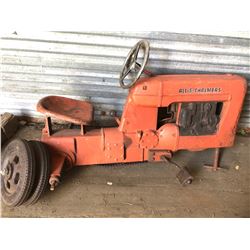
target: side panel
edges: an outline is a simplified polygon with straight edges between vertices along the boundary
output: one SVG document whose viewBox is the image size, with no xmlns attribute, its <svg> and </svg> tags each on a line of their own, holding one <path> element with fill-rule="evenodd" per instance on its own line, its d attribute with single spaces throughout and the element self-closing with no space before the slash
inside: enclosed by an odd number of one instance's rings
<svg viewBox="0 0 250 250">
<path fill-rule="evenodd" d="M 109 163 L 120 162 L 124 161 L 125 156 L 124 147 L 124 138 L 123 134 L 116 128 L 105 128 L 103 129 L 95 130 L 87 133 L 83 136 L 76 137 L 77 151 L 77 160 L 76 165 L 104 164 Z"/>
<path fill-rule="evenodd" d="M 206 148 L 225 147 L 229 147 L 233 145 L 237 125 L 243 102 L 246 91 L 246 80 L 242 77 L 234 75 L 173 75 L 169 76 L 159 76 L 148 79 L 141 80 L 135 88 L 130 93 L 135 104 L 139 106 L 143 105 L 151 107 L 166 107 L 173 103 L 194 102 L 223 102 L 223 109 L 220 116 L 220 120 L 216 135 L 191 136 L 179 136 L 178 144 L 176 148 L 172 148 L 172 150 L 186 149 L 195 150 L 200 150 Z M 148 102 L 150 98 L 152 102 Z"/>
<path fill-rule="evenodd" d="M 143 161 L 144 159 L 143 153 L 144 151 L 139 145 L 139 137 L 137 133 L 129 133 L 125 135 L 117 128 L 105 128 L 101 129 L 95 129 L 88 132 L 84 135 L 80 135 L 80 130 L 64 130 L 54 134 L 50 137 L 45 136 L 41 139 L 45 143 L 51 148 L 53 152 L 57 152 L 68 157 L 74 165 L 87 165 L 100 164 L 121 163 Z"/>
<path fill-rule="evenodd" d="M 157 120 L 157 108 L 155 107 L 148 107 L 137 105 L 135 105 L 132 101 L 128 100 L 125 105 L 123 114 L 121 118 L 121 122 L 119 128 L 119 130 L 125 133 L 135 133 L 138 131 L 140 131 L 148 129 L 154 129 L 156 128 Z"/>
</svg>

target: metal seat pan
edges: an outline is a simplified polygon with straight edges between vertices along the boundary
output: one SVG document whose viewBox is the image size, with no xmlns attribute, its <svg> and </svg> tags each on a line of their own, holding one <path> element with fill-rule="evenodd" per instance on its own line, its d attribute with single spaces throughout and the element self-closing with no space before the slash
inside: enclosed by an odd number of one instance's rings
<svg viewBox="0 0 250 250">
<path fill-rule="evenodd" d="M 43 98 L 38 102 L 37 107 L 37 111 L 47 116 L 53 117 L 57 119 L 67 121 L 76 124 L 82 125 L 86 125 L 90 124 L 93 118 L 93 108 L 92 104 L 86 101 L 82 101 L 64 97 L 58 96 L 48 96 Z"/>
</svg>

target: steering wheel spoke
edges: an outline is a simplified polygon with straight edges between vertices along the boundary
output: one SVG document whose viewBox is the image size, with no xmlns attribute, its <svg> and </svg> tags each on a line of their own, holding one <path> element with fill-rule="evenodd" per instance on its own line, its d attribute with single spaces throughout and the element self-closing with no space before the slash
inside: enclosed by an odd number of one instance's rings
<svg viewBox="0 0 250 250">
<path fill-rule="evenodd" d="M 121 77 L 122 77 L 122 80 L 124 80 L 128 75 L 131 71 L 131 69 L 126 69 L 125 73 L 124 71 L 123 73 Z"/>
<path fill-rule="evenodd" d="M 141 40 L 131 49 L 127 57 L 123 66 L 122 72 L 121 72 L 119 81 L 122 88 L 126 89 L 132 87 L 139 78 L 144 70 L 145 67 L 147 63 L 149 55 L 149 43 L 145 40 Z M 130 83 L 126 85 L 124 83 L 125 78 L 128 76 L 131 71 L 137 72 L 136 76 L 132 79 L 131 83 Z M 138 55 L 141 48 L 143 48 L 144 52 L 144 56 L 142 65 L 137 62 Z"/>
<path fill-rule="evenodd" d="M 135 65 L 135 69 L 139 71 L 141 68 L 142 67 L 140 63 L 136 62 Z"/>
<path fill-rule="evenodd" d="M 124 80 L 133 69 L 133 65 L 128 66 L 130 67 L 125 66 L 127 67 L 124 67 L 122 74 L 122 79 Z"/>
</svg>

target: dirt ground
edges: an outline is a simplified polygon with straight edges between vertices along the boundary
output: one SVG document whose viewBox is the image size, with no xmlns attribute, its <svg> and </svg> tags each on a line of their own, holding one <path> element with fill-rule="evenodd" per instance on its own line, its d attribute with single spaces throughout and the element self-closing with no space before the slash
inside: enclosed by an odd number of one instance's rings
<svg viewBox="0 0 250 250">
<path fill-rule="evenodd" d="M 81 167 L 74 168 L 64 176 L 60 185 L 52 192 L 48 190 L 35 205 L 25 207 L 9 208 L 2 204 L 1 211 L 1 217 L 250 217 L 250 142 L 249 137 L 237 136 L 235 146 L 224 150 L 222 156 L 221 165 L 227 167 L 227 170 L 221 170 L 214 172 L 204 169 L 203 164 L 212 162 L 213 150 L 208 150 L 200 152 L 192 152 L 180 151 L 175 154 L 174 161 L 182 165 L 188 166 L 195 179 L 192 184 L 183 188 L 176 179 L 177 169 L 173 166 L 162 163 L 147 163 L 105 166 L 104 165 Z M 23 126 L 16 135 L 26 139 L 40 138 L 40 130 L 34 126 Z"/>
</svg>

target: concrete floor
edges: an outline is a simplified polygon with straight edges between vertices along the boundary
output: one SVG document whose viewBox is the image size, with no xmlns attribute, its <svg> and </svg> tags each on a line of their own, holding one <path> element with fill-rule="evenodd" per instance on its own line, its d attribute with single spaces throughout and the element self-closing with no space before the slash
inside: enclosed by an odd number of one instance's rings
<svg viewBox="0 0 250 250">
<path fill-rule="evenodd" d="M 175 153 L 174 160 L 180 164 L 187 165 L 195 178 L 194 182 L 185 188 L 181 186 L 175 177 L 177 170 L 172 166 L 161 163 L 150 164 L 146 163 L 112 166 L 100 166 L 76 167 L 65 175 L 60 186 L 53 192 L 47 191 L 35 205 L 27 207 L 9 208 L 2 204 L 1 212 L 3 217 L 250 217 L 250 163 L 249 157 L 250 137 L 237 136 L 235 146 L 223 151 L 221 164 L 229 169 L 212 172 L 202 168 L 203 163 L 212 163 L 213 150 L 208 150 L 196 153 L 183 151 Z M 40 138 L 40 130 L 33 126 L 24 126 L 19 130 L 18 135 L 23 138 L 28 139 Z M 111 181 L 112 185 L 106 183 Z"/>
</svg>

